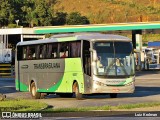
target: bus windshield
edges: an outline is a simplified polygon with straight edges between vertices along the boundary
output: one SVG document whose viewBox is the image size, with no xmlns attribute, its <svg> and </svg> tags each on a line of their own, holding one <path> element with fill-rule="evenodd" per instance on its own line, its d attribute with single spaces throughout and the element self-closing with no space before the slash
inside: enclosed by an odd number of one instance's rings
<svg viewBox="0 0 160 120">
<path fill-rule="evenodd" d="M 114 76 L 130 76 L 135 74 L 134 61 L 134 57 L 132 51 L 132 44 L 129 42 L 117 42 L 113 41 L 115 42 L 95 42 L 93 45 L 93 47 L 97 54 L 96 66 L 95 70 L 96 69 L 94 74 L 99 75 L 105 75 L 109 77 Z"/>
</svg>

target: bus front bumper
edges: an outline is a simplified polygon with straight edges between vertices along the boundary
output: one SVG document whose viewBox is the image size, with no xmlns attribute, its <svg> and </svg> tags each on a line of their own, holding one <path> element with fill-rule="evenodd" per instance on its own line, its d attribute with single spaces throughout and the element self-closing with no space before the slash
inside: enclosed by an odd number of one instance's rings
<svg viewBox="0 0 160 120">
<path fill-rule="evenodd" d="M 135 90 L 135 84 L 136 83 L 132 82 L 130 84 L 122 86 L 109 86 L 104 84 L 100 84 L 95 81 L 94 80 L 94 85 L 93 86 L 91 94 L 92 93 L 133 93 Z"/>
</svg>

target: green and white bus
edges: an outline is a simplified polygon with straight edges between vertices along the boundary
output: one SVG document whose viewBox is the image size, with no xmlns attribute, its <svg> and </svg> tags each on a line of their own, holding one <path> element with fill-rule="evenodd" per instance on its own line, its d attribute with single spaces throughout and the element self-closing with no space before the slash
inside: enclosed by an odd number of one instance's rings
<svg viewBox="0 0 160 120">
<path fill-rule="evenodd" d="M 16 76 L 15 80 L 16 86 L 16 90 L 21 91 L 26 91 L 30 92 L 33 98 L 38 99 L 45 94 L 55 93 L 63 97 L 72 97 L 73 93 L 77 99 L 81 99 L 85 94 L 110 94 L 110 97 L 115 98 L 118 93 L 133 93 L 135 89 L 135 65 L 133 52 L 132 43 L 130 39 L 126 37 L 118 35 L 105 34 L 97 33 L 69 33 L 67 34 L 59 34 L 52 37 L 41 40 L 37 40 L 20 42 L 17 45 L 17 50 L 15 64 L 15 70 Z"/>
</svg>

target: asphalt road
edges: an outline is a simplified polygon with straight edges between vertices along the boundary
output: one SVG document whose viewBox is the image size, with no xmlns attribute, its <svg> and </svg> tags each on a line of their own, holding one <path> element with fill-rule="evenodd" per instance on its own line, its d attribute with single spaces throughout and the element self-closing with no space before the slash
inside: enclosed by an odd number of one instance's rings
<svg viewBox="0 0 160 120">
<path fill-rule="evenodd" d="M 50 95 L 43 99 L 38 100 L 46 103 L 50 105 L 54 108 L 58 108 L 77 107 L 95 106 L 114 105 L 124 104 L 135 103 L 150 102 L 159 101 L 160 103 L 160 71 L 144 71 L 142 72 L 137 72 L 136 75 L 136 88 L 135 93 L 131 94 L 118 94 L 118 98 L 110 98 L 109 95 L 104 95 L 88 96 L 84 96 L 85 99 L 83 100 L 77 100 L 74 98 L 61 98 L 58 96 L 54 95 Z M 15 83 L 14 84 L 14 80 L 6 80 L 0 79 L 0 93 L 6 94 L 7 98 L 20 98 L 31 99 L 31 97 L 30 93 L 22 92 L 17 92 L 14 87 Z"/>
</svg>

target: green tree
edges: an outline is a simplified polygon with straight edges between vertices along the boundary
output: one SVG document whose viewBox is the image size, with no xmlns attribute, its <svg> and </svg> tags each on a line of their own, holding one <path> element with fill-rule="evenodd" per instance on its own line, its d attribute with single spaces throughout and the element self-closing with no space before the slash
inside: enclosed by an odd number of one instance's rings
<svg viewBox="0 0 160 120">
<path fill-rule="evenodd" d="M 26 25 L 30 27 L 34 27 L 34 25 L 38 25 L 38 21 L 36 17 L 35 8 L 35 4 L 34 0 L 24 0 L 24 6 L 21 7 L 21 8 L 23 12 L 23 16 L 24 14 L 23 18 L 23 20 L 24 18 L 23 23 L 25 27 Z"/>
<path fill-rule="evenodd" d="M 47 6 L 50 4 L 46 4 L 48 3 L 44 0 L 35 0 L 35 4 L 36 8 L 35 9 L 35 13 L 34 14 L 38 21 L 38 25 L 44 26 L 51 25 L 52 21 L 52 19 L 51 6 Z"/>
<path fill-rule="evenodd" d="M 32 27 L 36 26 L 51 25 L 52 21 L 52 19 L 53 7 L 56 2 L 56 0 L 0 0 L 0 26 L 6 26 L 9 24 L 16 24 L 15 20 L 19 20 L 19 24 L 24 26 L 28 26 Z"/>
<path fill-rule="evenodd" d="M 19 20 L 19 25 L 24 26 L 25 26 L 24 23 L 26 23 L 26 15 L 23 10 L 22 7 L 25 6 L 26 6 L 26 1 L 29 1 L 27 0 L 10 0 L 11 2 L 10 3 L 13 9 L 14 17 L 13 18 L 15 19 L 11 20 L 10 19 L 10 23 L 15 23 L 15 20 Z"/>
<path fill-rule="evenodd" d="M 22 26 L 24 22 L 25 24 L 25 19 L 26 21 L 25 16 L 26 14 L 23 13 L 24 11 L 23 12 L 22 7 L 26 5 L 25 3 L 27 3 L 25 2 L 29 0 L 22 0 L 24 1 L 20 0 L 1 0 L 0 3 L 0 10 L 1 8 L 0 15 L 0 25 L 2 26 L 6 26 L 10 24 L 16 24 L 15 20 L 19 20 L 19 22 Z"/>
<path fill-rule="evenodd" d="M 77 12 L 73 12 L 71 13 L 67 16 L 66 23 L 66 24 L 71 25 L 78 25 L 85 24 L 89 24 L 89 20 L 84 16 L 81 16 L 81 14 Z"/>
<path fill-rule="evenodd" d="M 54 18 L 53 25 L 62 25 L 66 24 L 66 21 L 67 13 L 61 12 L 56 12 Z"/>
<path fill-rule="evenodd" d="M 9 21 L 10 20 L 12 16 L 9 15 L 12 14 L 12 9 L 9 1 L 11 0 L 1 0 L 0 3 L 0 26 L 4 26 L 8 25 Z"/>
</svg>

